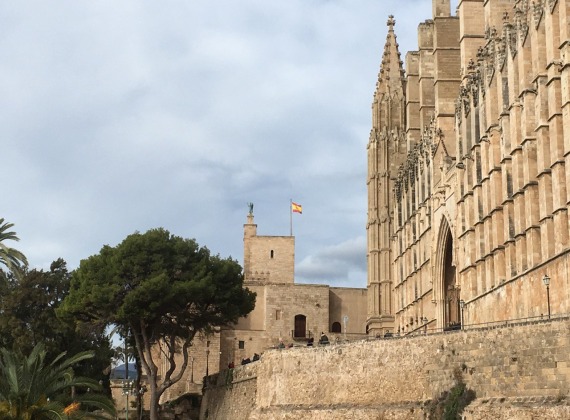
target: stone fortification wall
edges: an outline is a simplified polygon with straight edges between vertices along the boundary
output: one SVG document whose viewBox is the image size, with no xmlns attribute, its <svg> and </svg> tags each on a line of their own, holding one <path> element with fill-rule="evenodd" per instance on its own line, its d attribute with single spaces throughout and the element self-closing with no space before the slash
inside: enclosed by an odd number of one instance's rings
<svg viewBox="0 0 570 420">
<path fill-rule="evenodd" d="M 247 365 L 241 366 L 234 369 L 222 371 L 214 375 L 209 376 L 204 387 L 206 391 L 203 395 L 200 413 L 200 419 L 251 419 L 252 413 L 256 408 L 257 371 L 260 361 L 258 361 Z"/>
<path fill-rule="evenodd" d="M 261 361 L 235 369 L 233 386 L 219 383 L 226 373 L 221 372 L 216 383 L 207 386 L 202 409 L 203 419 L 294 419 L 298 418 L 325 419 L 422 419 L 430 409 L 429 400 L 435 400 L 443 393 L 452 389 L 459 376 L 476 394 L 476 399 L 464 412 L 468 420 L 493 418 L 498 419 L 525 419 L 570 418 L 570 408 L 567 402 L 570 385 L 570 320 L 558 320 L 553 322 L 522 325 L 514 327 L 443 334 L 410 338 L 368 341 L 314 348 L 300 348 L 267 351 Z"/>
</svg>

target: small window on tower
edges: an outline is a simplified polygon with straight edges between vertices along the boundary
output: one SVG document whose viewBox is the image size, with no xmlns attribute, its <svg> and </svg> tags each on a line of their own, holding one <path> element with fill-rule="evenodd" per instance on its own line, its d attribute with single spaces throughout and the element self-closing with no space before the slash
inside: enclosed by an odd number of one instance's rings
<svg viewBox="0 0 570 420">
<path fill-rule="evenodd" d="M 274 252 L 272 249 L 270 252 L 270 258 L 274 259 L 272 258 L 274 258 Z"/>
<path fill-rule="evenodd" d="M 241 340 L 238 343 L 238 348 L 242 350 L 245 348 L 245 342 Z"/>
<path fill-rule="evenodd" d="M 275 314 L 275 318 L 276 320 L 280 320 L 281 318 L 281 312 L 280 310 L 276 310 Z"/>
</svg>

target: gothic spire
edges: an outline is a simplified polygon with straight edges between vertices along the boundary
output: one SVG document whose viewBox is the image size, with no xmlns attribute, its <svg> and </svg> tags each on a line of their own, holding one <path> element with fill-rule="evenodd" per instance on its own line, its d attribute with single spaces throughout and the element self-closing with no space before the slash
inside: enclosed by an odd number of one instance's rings
<svg viewBox="0 0 570 420">
<path fill-rule="evenodd" d="M 404 98 L 404 71 L 396 35 L 394 29 L 396 22 L 393 15 L 390 15 L 387 20 L 388 32 L 386 40 L 374 96 L 374 102 L 380 111 L 387 102 L 398 102 Z M 398 121 L 399 117 L 391 113 L 380 112 L 376 121 L 376 128 L 381 131 L 383 125 L 392 128 L 394 125 L 402 127 L 404 121 Z M 389 114 L 390 118 L 386 118 Z"/>
</svg>

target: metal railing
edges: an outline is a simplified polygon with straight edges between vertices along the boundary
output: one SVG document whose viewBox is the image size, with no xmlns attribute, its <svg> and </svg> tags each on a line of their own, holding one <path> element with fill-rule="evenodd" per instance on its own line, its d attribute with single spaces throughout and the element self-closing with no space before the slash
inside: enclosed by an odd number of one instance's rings
<svg viewBox="0 0 570 420">
<path fill-rule="evenodd" d="M 305 331 L 305 334 L 303 335 L 296 335 L 296 331 L 295 330 L 291 330 L 291 337 L 296 340 L 303 340 L 313 338 L 313 335 L 311 331 Z"/>
<path fill-rule="evenodd" d="M 342 338 L 338 336 L 330 338 L 330 344 L 334 345 L 377 340 L 391 340 L 406 339 L 438 334 L 454 334 L 464 332 L 478 331 L 487 329 L 506 328 L 532 324 L 556 322 L 557 321 L 570 320 L 570 313 L 564 313 L 562 314 L 551 314 L 550 318 L 546 315 L 521 318 L 516 318 L 480 323 L 464 324 L 463 326 L 460 324 L 444 328 L 430 327 L 430 324 L 435 324 L 435 320 L 431 320 L 422 325 L 419 325 L 411 331 L 403 333 L 401 332 L 389 333 L 383 336 L 361 338 Z M 295 340 L 308 340 L 313 335 L 308 330 L 305 337 L 294 337 L 294 330 L 292 330 L 291 335 Z M 282 348 L 301 347 L 306 347 L 297 343 L 290 343 Z M 281 348 L 278 344 L 269 348 Z M 321 346 L 315 342 L 315 347 Z"/>
<path fill-rule="evenodd" d="M 445 334 L 456 333 L 464 331 L 471 331 L 488 329 L 505 328 L 531 324 L 544 323 L 555 321 L 570 319 L 570 314 L 566 313 L 562 314 L 551 314 L 549 319 L 548 315 L 543 315 L 531 317 L 519 318 L 514 318 L 502 320 L 479 323 L 464 324 L 464 325 L 459 324 L 442 328 L 430 327 L 429 325 L 433 320 L 423 325 L 420 325 L 411 331 L 403 333 L 397 332 L 390 336 L 384 337 L 377 337 L 378 339 L 389 338 L 401 338 L 437 334 Z"/>
</svg>

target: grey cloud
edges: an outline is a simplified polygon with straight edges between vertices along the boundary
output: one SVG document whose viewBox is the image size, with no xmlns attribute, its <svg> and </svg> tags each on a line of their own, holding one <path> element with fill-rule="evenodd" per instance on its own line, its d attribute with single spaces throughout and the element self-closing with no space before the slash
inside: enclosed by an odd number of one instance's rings
<svg viewBox="0 0 570 420">
<path fill-rule="evenodd" d="M 99 1 L 81 2 L 66 0 L 55 5 L 40 1 L 12 2 L 3 7 L 0 73 L 0 134 L 3 158 L 2 177 L 8 181 L 3 193 L 1 216 L 16 224 L 21 248 L 33 266 L 47 267 L 54 258 L 65 257 L 71 268 L 106 244 L 116 244 L 133 231 L 162 226 L 181 236 L 194 237 L 215 252 L 242 260 L 243 226 L 249 200 L 254 202 L 259 233 L 271 235 L 289 234 L 289 198 L 302 202 L 305 212 L 293 219 L 297 248 L 297 278 L 302 281 L 365 286 L 366 146 L 370 125 L 370 104 L 386 35 L 386 15 L 395 13 L 401 50 L 416 48 L 416 23 L 429 17 L 432 3 L 427 0 L 387 1 L 312 1 L 269 2 L 259 0 L 208 2 Z"/>
<path fill-rule="evenodd" d="M 341 284 L 348 280 L 353 287 L 365 287 L 365 273 L 363 282 L 362 274 L 366 272 L 366 242 L 364 236 L 360 236 L 335 245 L 328 246 L 318 250 L 305 257 L 296 268 L 297 277 L 304 282 L 322 282 L 333 285 Z M 361 278 L 353 279 L 350 275 L 357 275 Z"/>
</svg>

